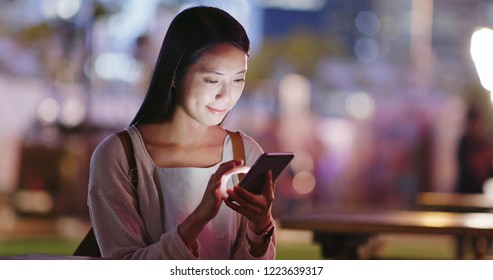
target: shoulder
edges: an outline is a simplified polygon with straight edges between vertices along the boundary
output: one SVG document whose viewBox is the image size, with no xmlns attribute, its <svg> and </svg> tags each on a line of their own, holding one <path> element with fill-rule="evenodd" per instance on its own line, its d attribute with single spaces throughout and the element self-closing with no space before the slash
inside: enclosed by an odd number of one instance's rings
<svg viewBox="0 0 493 280">
<path fill-rule="evenodd" d="M 91 162 L 92 165 L 106 165 L 112 162 L 119 162 L 125 160 L 125 152 L 121 141 L 116 134 L 111 134 L 99 143 L 92 155 Z"/>
<path fill-rule="evenodd" d="M 116 134 L 111 134 L 101 141 L 97 146 L 94 152 L 95 155 L 106 155 L 115 153 L 123 151 L 123 147 L 121 143 L 121 141 Z"/>
</svg>

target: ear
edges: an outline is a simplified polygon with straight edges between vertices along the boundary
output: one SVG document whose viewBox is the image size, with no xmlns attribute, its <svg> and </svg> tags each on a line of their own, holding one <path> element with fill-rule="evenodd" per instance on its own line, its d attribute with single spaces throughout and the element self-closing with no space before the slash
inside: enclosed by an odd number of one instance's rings
<svg viewBox="0 0 493 280">
<path fill-rule="evenodd" d="M 176 77 L 173 77 L 172 83 L 171 87 L 174 89 L 176 89 Z"/>
</svg>

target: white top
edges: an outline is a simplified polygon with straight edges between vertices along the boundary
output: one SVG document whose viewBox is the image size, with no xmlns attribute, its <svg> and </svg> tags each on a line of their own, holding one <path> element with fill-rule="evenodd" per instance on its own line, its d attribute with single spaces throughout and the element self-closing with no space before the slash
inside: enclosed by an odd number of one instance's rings
<svg viewBox="0 0 493 280">
<path fill-rule="evenodd" d="M 174 168 L 167 168 L 157 167 L 160 182 L 164 204 L 163 212 L 165 230 L 169 231 L 181 223 L 195 209 L 202 199 L 210 177 L 218 168 L 221 163 L 218 163 L 213 166 L 205 168 L 192 167 Z M 207 224 L 198 237 L 199 253 L 201 259 L 229 259 L 235 241 L 238 221 L 238 217 L 236 212 L 232 210 L 223 203 L 220 208 L 216 217 Z M 224 141 L 222 162 L 233 160 L 232 144 L 228 135 Z M 233 188 L 233 182 L 229 179 L 226 188 Z M 235 183 L 237 177 L 233 175 Z"/>
</svg>

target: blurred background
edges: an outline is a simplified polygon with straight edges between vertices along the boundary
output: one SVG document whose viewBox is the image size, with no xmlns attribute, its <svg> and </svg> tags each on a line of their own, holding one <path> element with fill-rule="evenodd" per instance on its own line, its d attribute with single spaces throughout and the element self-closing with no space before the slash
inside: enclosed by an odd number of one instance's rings
<svg viewBox="0 0 493 280">
<path fill-rule="evenodd" d="M 257 140 L 266 151 L 292 151 L 298 156 L 279 180 L 274 211 L 276 216 L 314 205 L 379 207 L 401 209 L 413 208 L 418 192 L 455 192 L 458 179 L 458 145 L 471 112 L 482 118 L 481 134 L 489 141 L 491 135 L 492 105 L 489 92 L 493 90 L 492 31 L 484 28 L 493 27 L 493 0 L 242 0 L 220 1 L 135 0 L 0 0 L 0 255 L 40 253 L 71 254 L 89 226 L 86 202 L 89 159 L 96 145 L 105 137 L 128 126 L 143 100 L 160 45 L 172 18 L 184 8 L 200 4 L 220 7 L 235 16 L 246 28 L 252 43 L 246 87 L 240 102 L 224 124 L 228 128 L 242 130 Z M 309 233 L 279 231 L 279 258 L 321 258 L 319 248 L 312 241 Z M 444 244 L 438 258 L 451 257 L 450 239 L 428 240 L 423 244 Z M 482 153 L 486 167 L 491 165 L 489 146 Z"/>
</svg>

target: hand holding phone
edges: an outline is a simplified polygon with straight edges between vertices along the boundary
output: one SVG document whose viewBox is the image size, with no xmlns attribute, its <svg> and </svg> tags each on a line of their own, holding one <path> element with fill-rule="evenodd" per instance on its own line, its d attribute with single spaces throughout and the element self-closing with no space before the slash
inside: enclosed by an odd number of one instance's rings
<svg viewBox="0 0 493 280">
<path fill-rule="evenodd" d="M 272 172 L 272 179 L 274 182 L 280 174 L 294 157 L 294 153 L 265 153 L 260 156 L 245 175 L 238 185 L 242 187 L 255 194 L 261 194 L 265 183 L 266 174 L 270 169 Z"/>
</svg>

